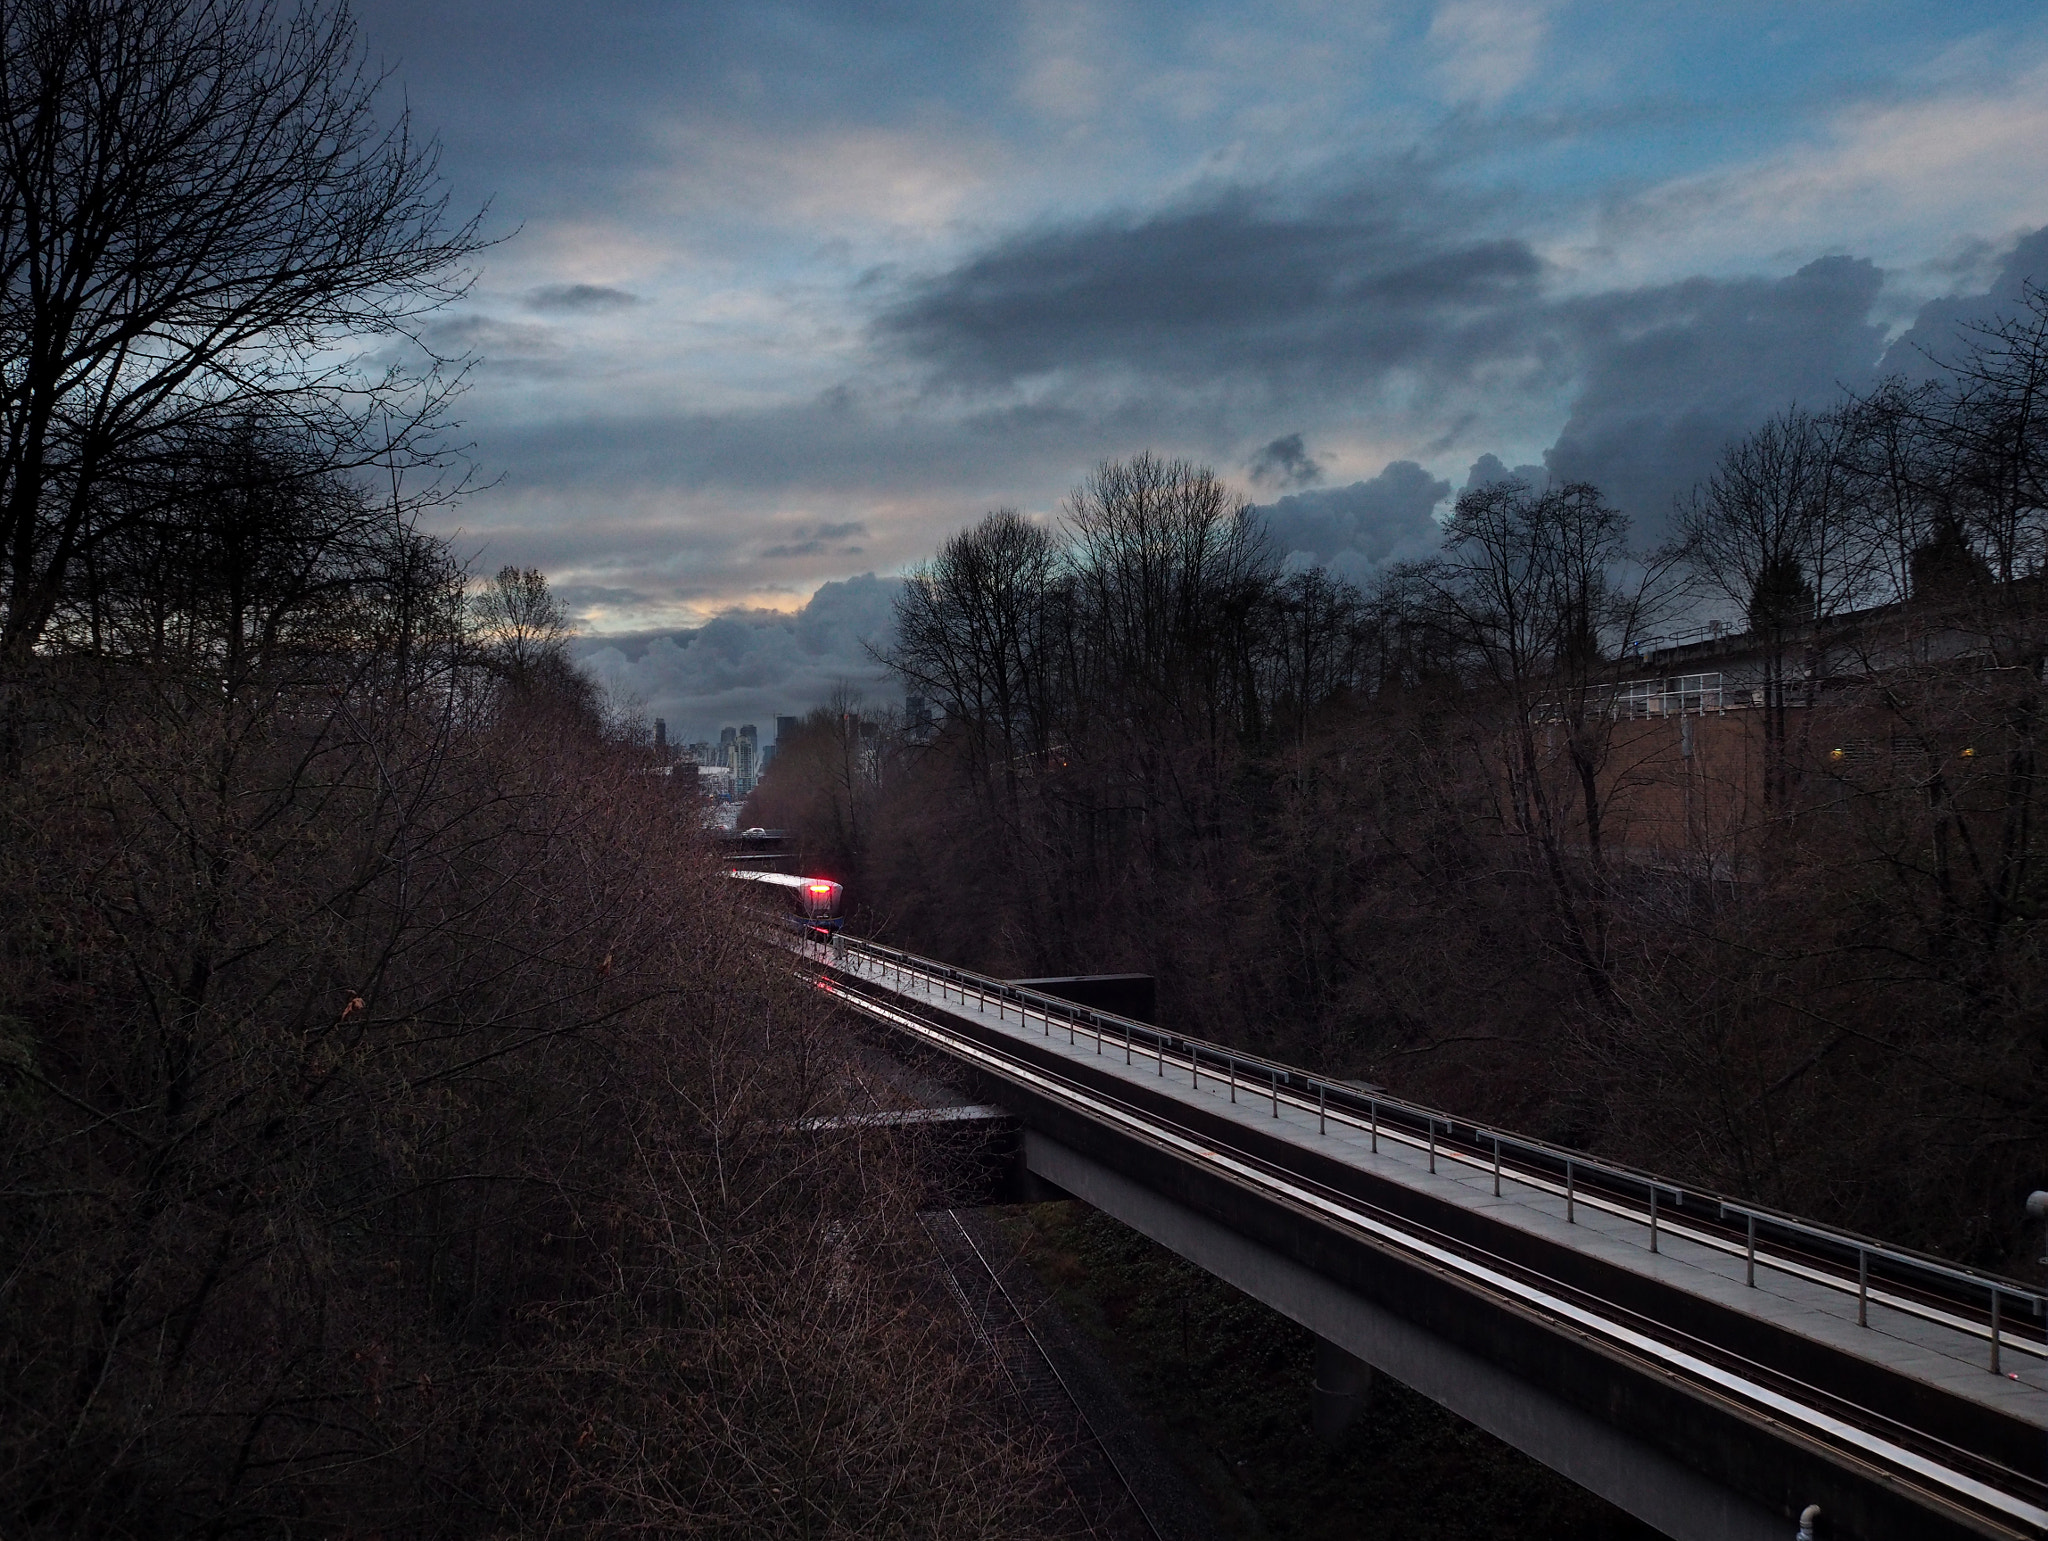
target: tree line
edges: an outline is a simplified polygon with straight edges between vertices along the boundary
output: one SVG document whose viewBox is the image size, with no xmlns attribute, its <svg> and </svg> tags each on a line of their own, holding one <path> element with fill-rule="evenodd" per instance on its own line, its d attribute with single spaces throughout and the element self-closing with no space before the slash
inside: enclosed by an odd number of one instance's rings
<svg viewBox="0 0 2048 1541">
<path fill-rule="evenodd" d="M 1366 586 L 1283 562 L 1255 512 L 1206 468 L 1146 455 L 1100 467 L 1049 524 L 998 509 L 907 574 L 889 661 L 906 688 L 937 705 L 937 731 L 911 732 L 875 713 L 866 756 L 819 770 L 862 719 L 851 702 L 814 716 L 764 780 L 751 820 L 793 825 L 890 938 L 1002 974 L 1145 969 L 1175 1024 L 1974 1261 L 2021 1266 L 2020 1201 L 2048 1163 L 2039 830 L 2048 446 L 2038 406 L 2048 371 L 2048 294 L 2030 287 L 2019 313 L 1970 332 L 1930 383 L 1890 382 L 1819 412 L 1790 406 L 1727 448 L 1651 550 L 1595 486 L 1498 481 L 1460 494 L 1435 557 L 1385 569 Z M 1679 629 L 1712 616 L 1734 688 L 1665 709 L 1657 655 Z"/>
<path fill-rule="evenodd" d="M 1051 1457 L 944 1296 L 918 1216 L 926 1174 L 885 1132 L 839 1116 L 873 1104 L 845 1034 L 767 953 L 721 881 L 695 805 L 670 793 L 635 718 L 602 699 L 567 659 L 567 618 L 539 572 L 511 567 L 480 581 L 418 519 L 449 459 L 450 363 L 418 350 L 421 320 L 459 288 L 477 225 L 446 219 L 430 147 L 382 110 L 344 7 L 283 11 L 208 0 L 34 0 L 0 10 L 0 704 L 0 1528 L 13 1536 L 605 1534 L 1007 1536 L 1057 1526 L 1062 1499 Z"/>
</svg>

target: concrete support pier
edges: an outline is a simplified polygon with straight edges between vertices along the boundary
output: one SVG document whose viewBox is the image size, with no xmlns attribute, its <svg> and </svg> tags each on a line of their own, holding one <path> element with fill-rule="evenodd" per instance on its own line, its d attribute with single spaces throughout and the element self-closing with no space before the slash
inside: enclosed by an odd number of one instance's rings
<svg viewBox="0 0 2048 1541">
<path fill-rule="evenodd" d="M 1316 1437 L 1327 1446 L 1336 1445 L 1355 1419 L 1370 1403 L 1373 1377 L 1371 1367 L 1335 1343 L 1318 1336 L 1316 1344 L 1311 1400 L 1311 1424 Z"/>
</svg>

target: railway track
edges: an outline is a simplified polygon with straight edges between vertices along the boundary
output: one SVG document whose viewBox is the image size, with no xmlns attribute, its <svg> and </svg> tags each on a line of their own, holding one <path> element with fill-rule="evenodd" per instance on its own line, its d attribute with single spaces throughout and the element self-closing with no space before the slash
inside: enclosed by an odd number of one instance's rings
<svg viewBox="0 0 2048 1541">
<path fill-rule="evenodd" d="M 1091 1420 L 1076 1387 L 1071 1384 L 983 1244 L 955 1210 L 927 1212 L 923 1219 L 943 1271 L 947 1291 L 966 1319 L 980 1346 L 999 1364 L 1025 1414 L 1055 1439 L 1061 1475 L 1071 1501 L 1070 1511 L 1087 1535 L 1109 1541 L 1177 1541 L 1171 1530 L 1149 1512 L 1143 1497 Z"/>
</svg>

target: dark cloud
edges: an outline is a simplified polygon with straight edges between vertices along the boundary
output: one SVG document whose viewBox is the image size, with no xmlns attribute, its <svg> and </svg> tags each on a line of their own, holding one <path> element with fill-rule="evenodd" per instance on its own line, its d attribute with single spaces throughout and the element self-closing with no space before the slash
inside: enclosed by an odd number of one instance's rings
<svg viewBox="0 0 2048 1541">
<path fill-rule="evenodd" d="M 426 329 L 425 341 L 441 354 L 472 354 L 486 361 L 527 365 L 558 360 L 562 353 L 560 338 L 553 328 L 539 324 L 507 321 L 484 315 L 466 315 L 439 320 Z"/>
<path fill-rule="evenodd" d="M 1488 453 L 1480 456 L 1471 466 L 1464 486 L 1460 491 L 1469 491 L 1493 485 L 1508 480 L 1518 480 L 1535 489 L 1541 490 L 1549 482 L 1549 475 L 1545 467 L 1540 465 L 1519 465 L 1510 469 L 1494 454 Z"/>
<path fill-rule="evenodd" d="M 1271 440 L 1254 454 L 1247 467 L 1248 474 L 1255 485 L 1289 489 L 1309 487 L 1323 478 L 1323 466 L 1306 450 L 1303 433 L 1297 432 Z"/>
<path fill-rule="evenodd" d="M 1387 142 L 1386 90 L 1400 80 L 1426 95 L 1422 28 L 1345 73 L 1362 93 L 1343 107 L 1297 90 L 1279 52 L 1239 66 L 1212 106 L 1201 103 L 1222 36 L 1269 43 L 1297 23 L 1220 8 L 1051 6 L 897 0 L 877 9 L 828 0 L 582 7 L 532 0 L 362 0 L 369 62 L 400 72 L 385 100 L 440 136 L 457 216 L 492 202 L 488 233 L 527 232 L 488 258 L 506 317 L 451 319 L 432 344 L 489 361 L 463 411 L 496 488 L 460 515 L 503 556 L 573 575 L 612 613 L 751 586 L 835 573 L 916 558 L 944 527 L 998 502 L 1045 508 L 1095 460 L 1150 447 L 1228 465 L 1282 427 L 1308 448 L 1364 440 L 1435 465 L 1512 442 L 1516 461 L 1556 432 L 1548 470 L 1596 479 L 1645 524 L 1655 524 L 1728 438 L 1793 396 L 1816 405 L 1876 367 L 1875 270 L 1842 258 L 1792 277 L 1666 284 L 1560 301 L 1534 232 L 1563 237 L 1622 179 L 1653 187 L 1673 173 L 1667 139 L 1694 165 L 1727 122 L 1769 140 L 1753 101 L 1629 71 L 1623 96 L 1450 116 L 1413 101 L 1414 152 L 1375 163 L 1323 159 L 1331 145 Z M 1066 48 L 1080 73 L 1100 68 L 1103 97 L 1087 123 L 1048 115 L 1018 94 L 1053 23 L 1087 20 L 1100 12 L 1106 32 Z M 840 204 L 784 185 L 833 155 L 909 158 Z M 1154 194 L 1192 165 L 1304 166 L 1312 178 Z M 704 311 L 703 296 L 731 285 L 804 297 L 798 329 L 774 338 L 773 308 Z M 571 324 L 634 300 L 693 330 L 627 339 Z M 1969 303 L 1930 309 L 1885 362 L 1897 368 L 1945 344 Z M 1923 269 L 1917 281 L 1980 289 L 1991 260 L 1956 229 L 1954 275 Z M 1264 496 L 1301 490 L 1308 476 L 1287 459 L 1252 464 Z M 961 258 L 939 255 L 973 229 L 997 232 Z M 850 390 L 814 390 L 841 359 Z M 591 270 L 626 287 L 555 282 Z M 1122 215 L 1073 218 L 1121 197 Z"/>
<path fill-rule="evenodd" d="M 1214 344 L 1220 371 L 1241 368 L 1224 319 L 1194 319 L 1179 341 L 1149 341 L 1130 361 L 1131 377 L 1090 392 L 1049 391 L 1022 398 L 1005 388 L 954 393 L 942 402 L 863 381 L 797 402 L 714 413 L 652 411 L 537 421 L 498 442 L 496 464 L 511 487 L 641 498 L 644 488 L 689 487 L 710 511 L 645 529 L 556 522 L 518 534 L 520 560 L 577 567 L 587 581 L 631 587 L 655 570 L 675 575 L 678 589 L 733 587 L 758 560 L 806 562 L 823 576 L 860 541 L 863 565 L 915 561 L 949 524 L 993 503 L 1049 504 L 1095 461 L 1150 446 L 1203 459 L 1234 438 L 1235 398 L 1196 411 L 1170 384 L 1210 372 L 1159 362 Z M 1702 279 L 1562 299 L 1509 295 L 1489 314 L 1475 303 L 1464 319 L 1461 362 L 1440 351 L 1410 372 L 1468 384 L 1468 406 L 1537 357 L 1570 409 L 1541 466 L 1514 469 L 1538 486 L 1551 478 L 1592 480 L 1633 517 L 1644 540 L 1660 537 L 1673 503 L 1707 472 L 1724 444 L 1791 401 L 1822 408 L 1923 343 L 1939 352 L 1960 319 L 1984 315 L 1990 300 L 1939 301 L 1888 354 L 1877 315 L 1882 274 L 1866 261 L 1832 257 L 1780 278 Z M 1315 325 L 1290 323 L 1301 356 L 1279 367 L 1342 380 L 1345 369 L 1367 370 L 1338 327 L 1326 346 Z M 1363 571 L 1385 560 L 1386 546 L 1361 535 L 1359 544 L 1303 541 L 1297 548 Z M 1300 464 L 1319 430 L 1311 425 L 1266 444 L 1253 469 Z M 2048 247 L 2045 235 L 2022 244 L 1997 287 L 2010 291 Z M 887 529 L 854 515 L 878 498 L 925 511 L 893 515 Z M 838 511 L 829 523 L 793 526 L 782 516 L 789 503 Z M 1324 424 L 1357 421 L 1357 408 L 1333 390 Z M 1422 451 L 1434 458 L 1457 447 L 1449 439 Z M 1427 543 L 1424 525 L 1409 517 L 1404 528 Z"/>
<path fill-rule="evenodd" d="M 2020 239 L 2002 263 L 1987 290 L 1980 294 L 1942 298 L 1920 308 L 1913 325 L 1898 337 L 1884 355 L 1883 372 L 1899 374 L 1916 381 L 1942 374 L 1942 362 L 1953 359 L 1968 340 L 1971 331 L 2021 307 L 2026 285 L 2048 286 L 2048 227 Z"/>
<path fill-rule="evenodd" d="M 1790 405 L 1823 411 L 1893 372 L 1918 380 L 1932 376 L 1968 340 L 1966 331 L 2016 307 L 2028 279 L 2048 276 L 2048 228 L 2019 240 L 1987 293 L 1938 299 L 1921 307 L 1912 326 L 1888 345 L 1874 313 L 1885 276 L 1870 262 L 1843 256 L 1818 260 L 1781 279 L 1706 280 L 1606 294 L 1561 306 L 1584 358 L 1582 381 L 1568 421 L 1545 457 L 1550 479 L 1594 481 L 1651 539 L 1665 532 L 1673 505 L 1709 474 L 1723 447 Z"/>
<path fill-rule="evenodd" d="M 531 310 L 555 313 L 600 313 L 634 307 L 642 303 L 640 297 L 624 290 L 608 286 L 578 283 L 541 286 L 528 292 L 523 299 L 524 305 Z"/>
<path fill-rule="evenodd" d="M 562 583 L 550 585 L 555 597 L 575 616 L 595 607 L 632 607 L 648 603 L 653 597 L 641 589 L 593 584 Z"/>
<path fill-rule="evenodd" d="M 806 605 L 792 614 L 753 610 L 730 611 L 695 629 L 638 636 L 588 639 L 578 649 L 582 666 L 610 687 L 644 703 L 648 715 L 666 719 L 672 740 L 716 739 L 720 727 L 751 722 L 767 729 L 776 715 L 799 715 L 826 701 L 837 684 L 849 684 L 879 701 L 889 696 L 887 672 L 875 663 L 871 650 L 885 651 L 893 635 L 891 606 L 900 583 L 868 574 L 821 586 Z"/>
<path fill-rule="evenodd" d="M 1698 279 L 1561 299 L 1543 293 L 1544 267 L 1526 242 L 1487 231 L 1494 217 L 1410 166 L 1375 171 L 1350 190 L 1291 202 L 1276 193 L 1232 188 L 1154 215 L 1033 230 L 998 241 L 952 270 L 912 283 L 877 320 L 877 333 L 955 386 L 989 392 L 1063 372 L 1125 379 L 1122 397 L 1167 399 L 1226 381 L 1342 413 L 1373 393 L 1424 420 L 1437 403 L 1569 390 L 1569 418 L 1546 454 L 1547 477 L 1595 481 L 1651 535 L 1663 526 L 1673 501 L 1706 472 L 1725 443 L 1792 400 L 1821 407 L 1873 381 L 1887 340 L 1875 313 L 1884 275 L 1868 260 L 1831 256 L 1783 278 Z M 1307 485 L 1315 465 L 1300 431 L 1269 442 L 1247 466 L 1254 483 L 1279 489 Z"/>
<path fill-rule="evenodd" d="M 1259 510 L 1277 549 L 1296 567 L 1312 562 L 1361 582 L 1389 562 L 1421 557 L 1436 549 L 1441 534 L 1432 512 L 1452 492 L 1449 482 L 1433 477 L 1413 461 L 1396 461 L 1371 480 L 1289 496 Z"/>
<path fill-rule="evenodd" d="M 801 538 L 763 548 L 761 555 L 765 558 L 806 557 L 825 553 L 828 549 L 839 555 L 858 555 L 862 549 L 859 545 L 833 545 L 853 535 L 866 535 L 864 523 L 853 521 L 844 523 L 820 525 L 807 536 L 804 530 L 794 532 Z"/>
<path fill-rule="evenodd" d="M 1565 426 L 1544 457 L 1552 479 L 1595 482 L 1649 536 L 1664 529 L 1674 500 L 1707 474 L 1724 445 L 1788 404 L 1831 407 L 1843 388 L 1864 389 L 1871 383 L 1885 348 L 1884 328 L 1871 317 L 1884 277 L 1869 261 L 1835 256 L 1810 263 L 1785 279 L 1696 280 L 1575 300 L 1560 307 L 1583 356 L 1582 383 Z"/>
<path fill-rule="evenodd" d="M 1516 345 L 1514 318 L 1540 309 L 1541 262 L 1522 239 L 1474 236 L 1470 204 L 1406 168 L 1392 168 L 1349 190 L 1303 202 L 1260 190 L 1224 188 L 1195 203 L 1151 215 L 1035 230 L 1004 239 L 950 272 L 915 282 L 876 322 L 879 335 L 961 383 L 989 386 L 1080 368 L 1168 376 L 1195 387 L 1230 377 L 1371 382 L 1393 370 L 1419 371 L 1429 378 L 1458 374 L 1480 359 L 1497 360 Z"/>
</svg>

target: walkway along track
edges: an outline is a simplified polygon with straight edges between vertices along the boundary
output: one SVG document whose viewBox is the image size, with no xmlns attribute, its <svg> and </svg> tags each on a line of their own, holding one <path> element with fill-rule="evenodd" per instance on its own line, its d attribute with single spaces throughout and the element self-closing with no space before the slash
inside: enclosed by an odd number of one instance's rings
<svg viewBox="0 0 2048 1541">
<path fill-rule="evenodd" d="M 806 973 L 850 1008 L 902 1032 L 990 1081 L 1027 1128 L 1231 1229 L 1598 1418 L 1759 1505 L 1788 1515 L 1819 1501 L 1840 1537 L 2048 1536 L 2048 1349 L 2040 1325 L 2048 1304 L 2036 1290 L 1549 1146 L 853 938 L 826 947 L 797 947 Z M 1635 1235 L 1634 1256 L 1616 1250 L 1617 1234 Z"/>
</svg>

